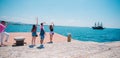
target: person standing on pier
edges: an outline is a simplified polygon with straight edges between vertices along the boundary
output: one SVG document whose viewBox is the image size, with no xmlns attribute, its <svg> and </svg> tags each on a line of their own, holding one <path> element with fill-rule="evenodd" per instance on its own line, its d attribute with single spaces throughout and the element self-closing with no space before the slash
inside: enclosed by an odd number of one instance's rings
<svg viewBox="0 0 120 58">
<path fill-rule="evenodd" d="M 31 48 L 35 46 L 36 38 L 38 36 L 37 33 L 37 29 L 38 21 L 38 17 L 36 20 L 36 25 L 33 25 L 31 32 L 32 32 L 32 45 L 28 46 L 30 47 L 31 47 Z"/>
<path fill-rule="evenodd" d="M 36 25 L 33 25 L 31 32 L 32 32 L 32 46 L 35 46 L 36 38 L 37 35 L 36 30 L 37 29 Z"/>
<path fill-rule="evenodd" d="M 50 33 L 50 42 L 47 43 L 53 43 L 53 39 L 54 31 L 54 24 L 53 21 L 49 27 Z"/>
<path fill-rule="evenodd" d="M 44 43 L 45 33 L 44 27 L 43 23 L 41 23 L 40 30 L 40 43 L 41 45 L 37 48 L 41 48 L 39 49 L 44 48 L 43 41 Z"/>
</svg>

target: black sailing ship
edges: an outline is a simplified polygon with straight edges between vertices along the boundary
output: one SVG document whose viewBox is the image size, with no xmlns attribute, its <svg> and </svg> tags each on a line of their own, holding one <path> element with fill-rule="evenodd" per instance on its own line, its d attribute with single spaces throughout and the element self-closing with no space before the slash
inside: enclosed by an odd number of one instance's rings
<svg viewBox="0 0 120 58">
<path fill-rule="evenodd" d="M 99 21 L 97 25 L 95 22 L 95 25 L 91 28 L 96 29 L 100 29 L 100 30 L 104 29 L 101 22 L 101 24 L 99 24 Z"/>
</svg>

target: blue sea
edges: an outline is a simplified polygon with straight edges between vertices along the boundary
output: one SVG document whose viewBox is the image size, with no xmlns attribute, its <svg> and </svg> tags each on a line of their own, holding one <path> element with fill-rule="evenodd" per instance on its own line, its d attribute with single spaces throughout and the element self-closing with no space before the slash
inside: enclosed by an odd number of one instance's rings
<svg viewBox="0 0 120 58">
<path fill-rule="evenodd" d="M 74 27 L 60 26 L 55 26 L 54 28 L 54 32 L 55 32 L 62 35 L 67 36 L 69 32 L 70 33 L 71 33 L 73 39 L 81 41 L 87 41 L 102 42 L 107 42 L 120 41 L 120 29 L 105 28 L 104 30 L 93 30 L 92 28 L 86 27 Z M 32 26 L 33 25 L 13 25 L 11 24 L 7 26 L 6 31 L 9 32 L 31 32 Z M 49 28 L 46 24 L 45 27 L 44 26 L 46 32 L 49 32 Z M 40 32 L 40 29 L 38 25 L 37 31 Z"/>
</svg>

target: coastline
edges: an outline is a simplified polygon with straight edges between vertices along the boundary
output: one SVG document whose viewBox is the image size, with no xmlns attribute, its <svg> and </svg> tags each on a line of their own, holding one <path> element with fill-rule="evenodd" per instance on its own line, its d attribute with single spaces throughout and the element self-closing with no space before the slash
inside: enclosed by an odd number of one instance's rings
<svg viewBox="0 0 120 58">
<path fill-rule="evenodd" d="M 49 34 L 47 31 L 45 41 L 44 43 L 45 47 L 44 49 L 37 49 L 37 48 L 39 45 L 39 37 L 36 38 L 36 46 L 33 48 L 31 48 L 27 47 L 30 45 L 32 37 L 31 39 L 31 34 L 29 31 L 28 33 L 24 32 L 19 32 L 21 33 L 9 33 L 11 34 L 10 37 L 10 41 L 14 41 L 12 42 L 8 43 L 5 44 L 9 44 L 8 46 L 4 47 L 0 47 L 0 58 L 30 58 L 28 57 L 37 58 L 120 58 L 120 50 L 119 52 L 120 48 L 120 41 L 115 42 L 111 42 L 103 43 L 93 42 L 89 41 L 89 42 L 80 41 L 72 39 L 72 41 L 71 42 L 67 42 L 67 37 L 60 35 L 56 33 L 55 33 L 53 42 L 54 40 L 54 43 L 52 44 L 47 44 L 47 43 L 49 40 Z M 15 37 L 18 36 L 24 36 L 26 38 L 25 42 L 27 42 L 27 45 L 24 46 L 12 47 L 11 44 L 15 42 L 14 40 L 14 36 Z"/>
</svg>

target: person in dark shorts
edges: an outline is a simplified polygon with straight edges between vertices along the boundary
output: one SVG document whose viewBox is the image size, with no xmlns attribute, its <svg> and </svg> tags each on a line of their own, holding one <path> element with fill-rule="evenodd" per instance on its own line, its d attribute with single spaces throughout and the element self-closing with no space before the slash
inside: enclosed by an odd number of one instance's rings
<svg viewBox="0 0 120 58">
<path fill-rule="evenodd" d="M 31 43 L 33 43 L 28 47 L 33 48 L 35 46 L 36 38 L 38 35 L 37 36 L 37 31 L 38 19 L 37 20 L 36 25 L 33 25 L 31 30 L 32 34 L 32 39 Z"/>
<path fill-rule="evenodd" d="M 32 32 L 32 45 L 35 46 L 36 39 L 37 33 L 36 31 L 37 29 L 36 25 L 33 25 L 31 32 Z"/>
<path fill-rule="evenodd" d="M 37 48 L 41 48 L 39 49 L 44 48 L 43 41 L 44 43 L 45 33 L 44 27 L 43 23 L 41 23 L 40 30 L 40 43 L 41 45 Z"/>
</svg>

